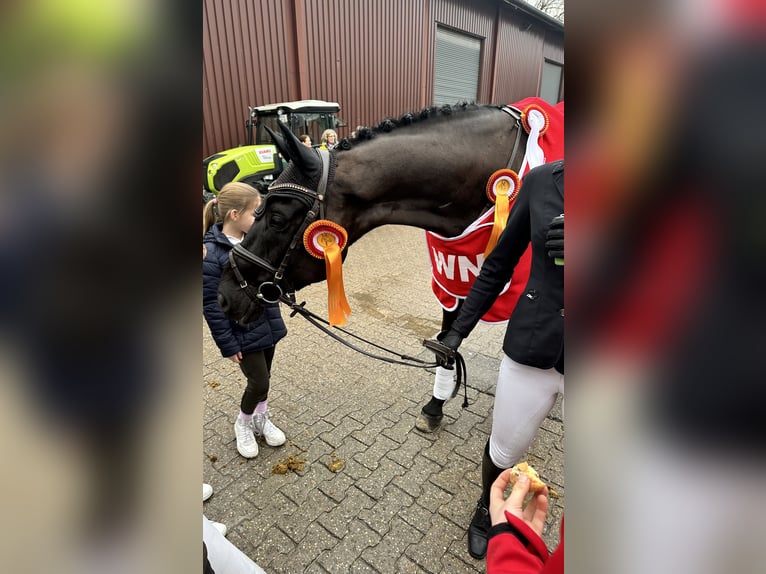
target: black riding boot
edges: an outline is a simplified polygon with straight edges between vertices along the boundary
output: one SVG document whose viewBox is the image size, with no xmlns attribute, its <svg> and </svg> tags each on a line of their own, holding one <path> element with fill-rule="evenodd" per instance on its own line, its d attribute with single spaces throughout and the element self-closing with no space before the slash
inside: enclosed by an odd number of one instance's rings
<svg viewBox="0 0 766 574">
<path fill-rule="evenodd" d="M 491 526 L 489 511 L 489 497 L 491 485 L 504 469 L 498 468 L 492 461 L 489 454 L 489 440 L 485 447 L 482 463 L 482 494 L 477 504 L 476 510 L 469 526 L 468 531 L 468 549 L 469 553 L 473 558 L 480 559 L 485 557 L 487 550 L 487 542 L 488 532 Z"/>
</svg>

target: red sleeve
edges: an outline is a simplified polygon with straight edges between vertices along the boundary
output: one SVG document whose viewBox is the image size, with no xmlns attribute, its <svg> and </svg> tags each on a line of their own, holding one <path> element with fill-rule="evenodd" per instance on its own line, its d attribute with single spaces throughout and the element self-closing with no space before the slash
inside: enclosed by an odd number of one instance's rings
<svg viewBox="0 0 766 574">
<path fill-rule="evenodd" d="M 544 541 L 521 520 L 506 512 L 507 524 L 496 525 L 490 530 L 486 562 L 488 574 L 564 574 L 563 537 L 563 520 L 561 527 L 561 542 L 554 553 L 550 556 Z"/>
</svg>

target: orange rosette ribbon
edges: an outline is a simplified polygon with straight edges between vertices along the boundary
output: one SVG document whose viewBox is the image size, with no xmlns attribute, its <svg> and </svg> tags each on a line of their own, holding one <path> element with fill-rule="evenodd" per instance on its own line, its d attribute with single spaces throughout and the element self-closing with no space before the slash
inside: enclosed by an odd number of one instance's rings
<svg viewBox="0 0 766 574">
<path fill-rule="evenodd" d="M 547 130 L 550 124 L 550 120 L 545 110 L 540 106 L 536 104 L 529 104 L 522 112 L 521 117 L 523 126 L 526 132 L 530 133 L 532 128 L 529 122 L 529 115 L 534 112 L 538 113 L 542 116 L 543 124 L 539 131 L 540 138 Z"/>
<path fill-rule="evenodd" d="M 493 227 L 484 253 L 485 259 L 495 246 L 502 232 L 505 228 L 509 215 L 511 202 L 516 199 L 520 186 L 520 181 L 517 173 L 509 169 L 500 169 L 493 173 L 490 177 L 487 184 L 486 191 L 489 200 L 495 203 L 495 209 Z"/>
<path fill-rule="evenodd" d="M 342 272 L 342 251 L 345 247 L 348 239 L 346 230 L 338 224 L 328 220 L 318 220 L 309 225 L 304 233 L 303 241 L 305 249 L 314 257 L 325 260 L 328 290 L 328 317 L 331 326 L 342 326 L 346 324 L 346 320 L 351 310 L 345 294 Z"/>
</svg>

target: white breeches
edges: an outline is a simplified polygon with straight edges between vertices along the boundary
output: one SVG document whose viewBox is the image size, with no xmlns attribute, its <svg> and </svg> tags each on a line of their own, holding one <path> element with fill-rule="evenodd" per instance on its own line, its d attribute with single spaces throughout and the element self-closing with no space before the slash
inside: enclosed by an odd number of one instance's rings
<svg viewBox="0 0 766 574">
<path fill-rule="evenodd" d="M 522 365 L 504 355 L 500 366 L 495 396 L 492 429 L 489 443 L 490 457 L 496 466 L 502 468 L 509 468 L 518 462 L 528 449 L 540 425 L 552 408 L 558 395 L 564 393 L 564 376 L 553 368 L 543 369 Z"/>
</svg>

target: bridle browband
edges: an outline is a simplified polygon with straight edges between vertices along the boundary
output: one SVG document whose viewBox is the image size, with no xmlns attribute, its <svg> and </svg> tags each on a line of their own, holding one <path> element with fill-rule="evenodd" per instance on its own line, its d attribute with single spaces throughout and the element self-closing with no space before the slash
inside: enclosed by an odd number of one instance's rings
<svg viewBox="0 0 766 574">
<path fill-rule="evenodd" d="M 273 280 L 264 282 L 259 285 L 255 297 L 260 302 L 272 304 L 278 303 L 283 294 L 282 289 L 278 283 L 282 280 L 290 257 L 301 242 L 306 228 L 318 217 L 324 220 L 325 212 L 325 205 L 324 200 L 329 177 L 330 157 L 328 150 L 317 148 L 322 167 L 321 177 L 316 191 L 303 186 L 292 183 L 272 183 L 268 189 L 268 195 L 264 202 L 264 207 L 259 209 L 263 210 L 269 198 L 279 196 L 297 198 L 309 207 L 302 223 L 294 235 L 290 244 L 278 267 L 257 256 L 239 244 L 235 245 L 229 253 L 229 262 L 236 279 L 240 287 L 252 301 L 253 297 L 248 289 L 249 285 L 243 276 L 236 262 L 236 256 L 273 274 Z"/>
</svg>

